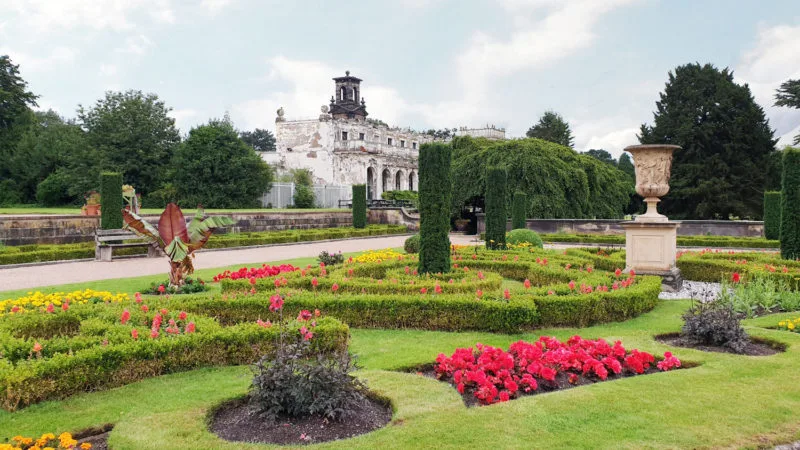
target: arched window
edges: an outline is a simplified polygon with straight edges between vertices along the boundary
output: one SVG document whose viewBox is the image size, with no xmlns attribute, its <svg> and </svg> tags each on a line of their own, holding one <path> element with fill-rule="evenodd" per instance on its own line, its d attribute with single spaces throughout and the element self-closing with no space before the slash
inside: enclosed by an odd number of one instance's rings
<svg viewBox="0 0 800 450">
<path fill-rule="evenodd" d="M 382 175 L 382 192 L 385 192 L 391 190 L 391 175 L 389 170 L 388 169 L 384 169 Z"/>
<path fill-rule="evenodd" d="M 402 171 L 398 170 L 395 176 L 395 190 L 401 190 L 402 178 Z"/>
<path fill-rule="evenodd" d="M 376 185 L 375 184 L 375 170 L 371 166 L 367 170 L 367 199 L 374 199 Z"/>
<path fill-rule="evenodd" d="M 409 174 L 408 184 L 409 186 L 408 190 L 413 191 L 415 190 L 415 172 L 413 171 L 412 170 Z"/>
<path fill-rule="evenodd" d="M 346 89 L 343 85 L 341 88 L 340 94 L 340 98 L 342 101 L 346 100 Z"/>
</svg>

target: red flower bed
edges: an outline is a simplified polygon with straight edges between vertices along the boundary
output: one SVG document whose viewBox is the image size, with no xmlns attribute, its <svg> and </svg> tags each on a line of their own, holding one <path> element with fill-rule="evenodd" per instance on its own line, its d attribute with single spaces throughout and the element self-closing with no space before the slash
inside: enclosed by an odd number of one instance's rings
<svg viewBox="0 0 800 450">
<path fill-rule="evenodd" d="M 587 340 L 574 335 L 565 343 L 551 337 L 542 337 L 534 343 L 520 341 L 511 345 L 508 351 L 498 348 L 477 344 L 477 350 L 462 348 L 458 349 L 449 357 L 443 354 L 438 355 L 434 368 L 437 378 L 451 382 L 462 395 L 471 393 L 480 404 L 487 405 L 542 391 L 548 391 L 615 378 L 658 371 L 666 371 L 681 367 L 680 361 L 667 351 L 663 359 L 654 368 L 655 359 L 653 355 L 635 349 L 628 352 L 618 340 L 612 345 L 603 339 Z"/>
<path fill-rule="evenodd" d="M 243 267 L 236 271 L 231 271 L 227 270 L 213 277 L 213 282 L 218 282 L 224 279 L 230 279 L 234 280 L 241 279 L 262 278 L 271 277 L 286 272 L 293 272 L 301 269 L 289 264 L 277 266 L 270 266 L 265 264 L 260 267 L 251 268 Z"/>
</svg>

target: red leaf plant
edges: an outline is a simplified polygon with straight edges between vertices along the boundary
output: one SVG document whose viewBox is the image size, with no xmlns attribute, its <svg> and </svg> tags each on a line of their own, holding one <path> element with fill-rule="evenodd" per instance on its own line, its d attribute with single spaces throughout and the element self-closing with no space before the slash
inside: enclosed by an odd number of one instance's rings
<svg viewBox="0 0 800 450">
<path fill-rule="evenodd" d="M 602 381 L 611 376 L 639 375 L 652 370 L 668 371 L 682 366 L 680 361 L 669 352 L 665 352 L 664 359 L 657 364 L 657 368 L 651 367 L 655 362 L 653 355 L 635 349 L 629 352 L 617 341 L 611 344 L 603 339 L 588 340 L 575 335 L 564 343 L 552 337 L 544 336 L 534 343 L 519 341 L 511 345 L 508 350 L 477 343 L 475 351 L 471 348 L 459 348 L 450 356 L 441 353 L 437 358 L 434 368 L 437 378 L 451 382 L 461 394 L 470 393 L 483 405 L 506 401 L 527 394 L 535 393 L 541 390 L 553 390 L 587 382 Z"/>
<path fill-rule="evenodd" d="M 221 216 L 211 216 L 205 217 L 202 207 L 198 206 L 197 212 L 187 226 L 186 221 L 179 206 L 174 203 L 169 203 L 161 215 L 158 225 L 158 229 L 138 215 L 125 209 L 121 210 L 125 224 L 124 227 L 149 240 L 153 245 L 157 245 L 169 258 L 170 266 L 169 285 L 178 287 L 184 284 L 185 276 L 192 273 L 194 269 L 192 262 L 195 252 L 204 246 L 216 228 L 232 225 L 234 221 L 229 217 Z"/>
</svg>

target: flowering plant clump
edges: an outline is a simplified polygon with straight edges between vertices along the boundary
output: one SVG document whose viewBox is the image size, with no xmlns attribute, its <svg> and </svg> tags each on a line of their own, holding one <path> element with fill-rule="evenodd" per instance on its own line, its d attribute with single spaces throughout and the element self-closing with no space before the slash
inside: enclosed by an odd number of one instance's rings
<svg viewBox="0 0 800 450">
<path fill-rule="evenodd" d="M 791 331 L 791 332 L 800 333 L 800 316 L 799 318 L 783 320 L 778 323 L 778 328 L 782 330 Z"/>
<path fill-rule="evenodd" d="M 39 291 L 33 292 L 28 292 L 25 296 L 12 299 L 0 300 L 0 316 L 7 314 L 22 313 L 28 311 L 36 311 L 36 310 L 53 313 L 57 310 L 64 310 L 68 309 L 70 305 L 104 303 L 118 303 L 128 301 L 129 297 L 127 293 L 114 293 L 107 291 L 97 291 L 90 289 L 78 290 L 68 293 L 60 292 L 45 294 Z"/>
<path fill-rule="evenodd" d="M 72 434 L 64 432 L 57 437 L 52 433 L 48 433 L 44 434 L 38 439 L 18 435 L 13 437 L 9 443 L 0 443 L 0 450 L 39 450 L 50 449 L 54 450 L 69 449 L 76 449 L 87 450 L 92 448 L 92 444 L 88 443 L 78 444 L 77 440 L 73 439 Z"/>
<path fill-rule="evenodd" d="M 360 263 L 371 263 L 375 262 L 379 263 L 385 261 L 394 260 L 405 257 L 405 255 L 401 253 L 395 251 L 391 249 L 387 249 L 383 250 L 377 251 L 372 250 L 353 258 L 354 261 Z"/>
<path fill-rule="evenodd" d="M 254 278 L 256 279 L 270 277 L 284 273 L 297 271 L 301 269 L 290 264 L 278 265 L 271 266 L 265 264 L 260 267 L 255 267 L 251 268 L 243 267 L 235 271 L 227 270 L 213 277 L 213 282 L 218 282 L 223 279 L 229 279 L 233 280 L 242 279 L 249 279 Z"/>
<path fill-rule="evenodd" d="M 170 284 L 168 280 L 152 283 L 149 287 L 144 290 L 144 294 L 157 295 L 189 294 L 207 291 L 209 289 L 204 280 L 200 279 L 201 278 L 194 279 L 190 277 L 186 277 L 183 284 L 179 286 Z"/>
<path fill-rule="evenodd" d="M 507 352 L 500 348 L 478 344 L 475 349 L 459 348 L 450 356 L 441 353 L 437 358 L 434 368 L 437 378 L 451 382 L 461 394 L 471 393 L 478 402 L 485 405 L 507 401 L 525 394 L 554 390 L 576 385 L 606 380 L 610 377 L 644 374 L 650 371 L 655 360 L 653 355 L 635 349 L 629 352 L 617 341 L 611 344 L 602 339 L 590 340 L 575 335 L 565 343 L 551 337 L 544 336 L 532 343 L 521 341 L 512 344 Z M 681 362 L 668 351 L 657 365 L 657 370 L 666 371 L 681 367 Z"/>
</svg>

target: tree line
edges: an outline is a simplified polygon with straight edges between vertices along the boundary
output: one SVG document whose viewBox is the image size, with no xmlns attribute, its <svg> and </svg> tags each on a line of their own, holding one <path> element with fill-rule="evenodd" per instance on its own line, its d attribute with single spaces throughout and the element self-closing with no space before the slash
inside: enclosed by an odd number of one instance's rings
<svg viewBox="0 0 800 450">
<path fill-rule="evenodd" d="M 75 118 L 66 118 L 53 111 L 34 111 L 38 96 L 30 91 L 18 68 L 8 56 L 0 56 L 0 206 L 36 203 L 46 206 L 73 205 L 82 204 L 85 196 L 99 188 L 99 174 L 105 170 L 123 173 L 124 183 L 132 185 L 144 198 L 144 206 L 162 206 L 171 200 L 189 208 L 201 204 L 210 208 L 240 208 L 260 206 L 260 196 L 268 190 L 275 174 L 256 152 L 275 151 L 275 138 L 269 130 L 238 131 L 227 116 L 193 128 L 182 137 L 169 114 L 171 109 L 154 94 L 133 90 L 107 93 L 90 106 L 78 105 Z"/>
</svg>

